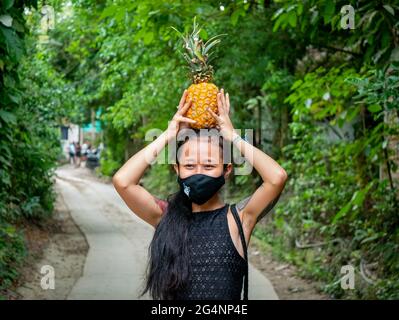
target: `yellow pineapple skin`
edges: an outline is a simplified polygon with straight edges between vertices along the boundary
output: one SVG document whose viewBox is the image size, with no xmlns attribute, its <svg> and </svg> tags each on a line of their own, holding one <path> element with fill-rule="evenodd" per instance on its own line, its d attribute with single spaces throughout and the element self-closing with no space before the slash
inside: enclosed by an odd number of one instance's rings
<svg viewBox="0 0 399 320">
<path fill-rule="evenodd" d="M 188 88 L 188 94 L 187 99 L 191 99 L 192 103 L 190 107 L 187 111 L 185 116 L 196 121 L 196 124 L 189 124 L 191 128 L 198 129 L 208 128 L 212 128 L 216 126 L 217 122 L 215 118 L 205 109 L 208 107 L 214 112 L 218 115 L 217 98 L 218 88 L 215 84 L 211 83 L 201 82 L 203 83 L 193 84 Z"/>
</svg>

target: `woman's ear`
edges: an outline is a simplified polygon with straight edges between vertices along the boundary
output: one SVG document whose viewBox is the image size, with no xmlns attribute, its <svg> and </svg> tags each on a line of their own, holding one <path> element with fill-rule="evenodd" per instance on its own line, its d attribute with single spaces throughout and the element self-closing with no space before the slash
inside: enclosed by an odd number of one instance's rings
<svg viewBox="0 0 399 320">
<path fill-rule="evenodd" d="M 232 163 L 230 163 L 226 166 L 225 175 L 225 179 L 228 179 L 232 171 L 233 167 Z"/>
<path fill-rule="evenodd" d="M 173 164 L 174 169 L 177 175 L 178 175 L 178 164 Z"/>
</svg>

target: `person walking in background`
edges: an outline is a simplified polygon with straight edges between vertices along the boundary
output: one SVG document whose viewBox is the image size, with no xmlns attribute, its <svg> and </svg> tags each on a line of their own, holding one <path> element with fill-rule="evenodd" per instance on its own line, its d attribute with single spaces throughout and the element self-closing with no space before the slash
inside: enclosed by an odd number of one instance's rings
<svg viewBox="0 0 399 320">
<path fill-rule="evenodd" d="M 71 142 L 69 145 L 69 164 L 76 164 L 75 163 L 75 146 L 74 142 Z M 72 160 L 72 163 L 71 162 Z"/>
<path fill-rule="evenodd" d="M 81 159 L 81 146 L 79 142 L 76 142 L 76 147 L 75 145 L 76 153 L 75 151 L 76 159 L 76 166 L 79 167 L 80 167 Z"/>
<path fill-rule="evenodd" d="M 88 142 L 87 141 L 84 141 L 83 145 L 82 143 L 82 152 L 81 150 L 82 155 L 81 159 L 82 161 L 86 161 L 87 159 L 88 146 Z"/>
</svg>

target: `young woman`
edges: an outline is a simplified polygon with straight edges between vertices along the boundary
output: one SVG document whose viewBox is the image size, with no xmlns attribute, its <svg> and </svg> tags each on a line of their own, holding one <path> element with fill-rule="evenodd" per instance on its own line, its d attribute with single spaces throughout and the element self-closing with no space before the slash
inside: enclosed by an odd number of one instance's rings
<svg viewBox="0 0 399 320">
<path fill-rule="evenodd" d="M 169 196 L 167 201 L 159 199 L 151 194 L 140 184 L 140 180 L 150 163 L 155 160 L 164 147 L 174 139 L 192 120 L 183 116 L 192 102 L 186 101 L 187 91 L 183 94 L 176 113 L 170 122 L 168 128 L 155 140 L 130 158 L 113 177 L 113 183 L 116 189 L 128 206 L 135 214 L 155 228 L 155 233 L 149 248 L 149 260 L 146 285 L 142 293 L 149 291 L 154 299 L 180 300 L 193 299 L 212 299 L 235 300 L 241 299 L 243 278 L 247 271 L 246 250 L 253 230 L 257 222 L 276 204 L 285 185 L 287 175 L 284 169 L 269 156 L 240 137 L 235 130 L 229 117 L 230 102 L 229 97 L 222 89 L 217 95 L 219 116 L 209 109 L 208 111 L 217 121 L 217 127 L 220 139 L 213 139 L 196 134 L 178 145 L 175 169 L 179 186 L 179 191 Z M 232 163 L 223 163 L 223 140 L 235 146 L 260 175 L 263 182 L 252 194 L 233 206 L 225 203 L 220 195 L 220 189 L 232 171 Z"/>
</svg>

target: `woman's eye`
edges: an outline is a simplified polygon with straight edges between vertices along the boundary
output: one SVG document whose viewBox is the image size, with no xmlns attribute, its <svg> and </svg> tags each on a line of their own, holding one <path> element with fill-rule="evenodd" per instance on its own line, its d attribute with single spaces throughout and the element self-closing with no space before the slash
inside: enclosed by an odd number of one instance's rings
<svg viewBox="0 0 399 320">
<path fill-rule="evenodd" d="M 194 167 L 192 166 L 194 165 L 185 165 L 185 167 L 189 169 Z"/>
<path fill-rule="evenodd" d="M 205 168 L 208 169 L 212 169 L 216 166 L 210 165 L 205 165 Z"/>
</svg>

